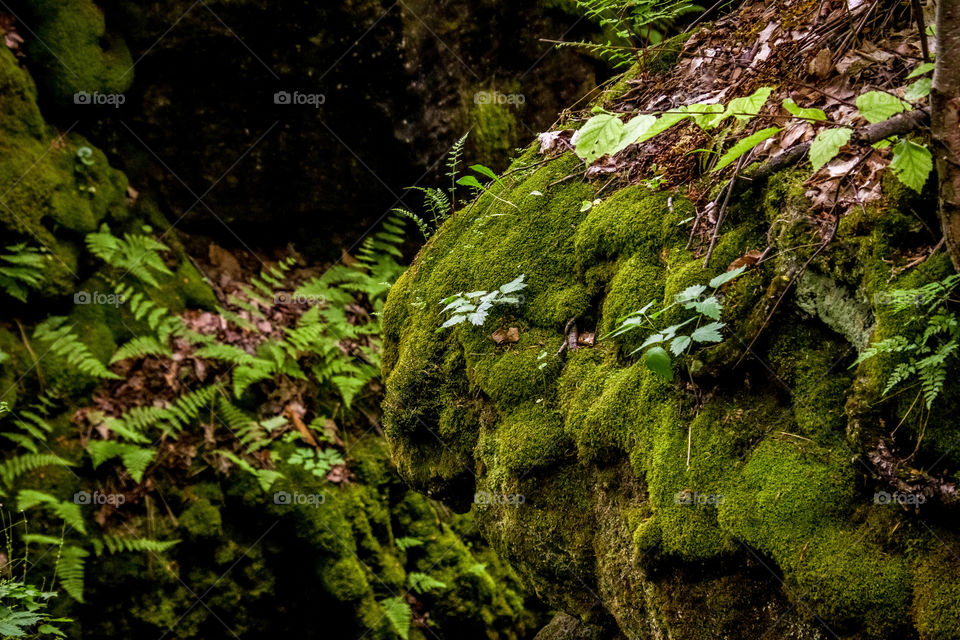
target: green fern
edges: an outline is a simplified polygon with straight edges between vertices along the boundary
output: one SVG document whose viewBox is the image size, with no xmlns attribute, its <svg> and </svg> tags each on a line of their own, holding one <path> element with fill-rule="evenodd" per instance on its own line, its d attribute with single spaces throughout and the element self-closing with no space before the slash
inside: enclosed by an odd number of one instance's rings
<svg viewBox="0 0 960 640">
<path fill-rule="evenodd" d="M 283 477 L 282 473 L 273 470 L 265 469 L 257 469 L 244 459 L 229 451 L 220 450 L 219 453 L 235 464 L 242 470 L 255 476 L 261 488 L 264 492 L 268 491 L 274 482 Z"/>
<path fill-rule="evenodd" d="M 146 429 L 155 426 L 166 432 L 178 432 L 187 426 L 203 412 L 209 412 L 220 385 L 212 384 L 183 395 L 179 397 L 167 407 L 158 407 L 150 406 L 134 408 L 118 418 L 110 418 L 106 422 L 110 429 L 134 441 L 141 437 Z"/>
<path fill-rule="evenodd" d="M 181 335 L 185 330 L 182 321 L 165 307 L 155 302 L 142 292 L 137 291 L 128 285 L 121 283 L 115 287 L 116 292 L 126 300 L 128 309 L 136 320 L 145 322 L 161 344 L 166 345 L 169 338 L 176 335 Z"/>
<path fill-rule="evenodd" d="M 113 555 L 114 554 L 129 552 L 139 552 L 157 554 L 165 552 L 180 542 L 180 540 L 169 540 L 165 541 L 127 536 L 119 536 L 107 534 L 100 539 L 92 539 L 95 555 L 99 557 L 106 551 Z"/>
<path fill-rule="evenodd" d="M 38 468 L 49 466 L 57 466 L 68 467 L 76 465 L 71 462 L 53 454 L 30 453 L 12 457 L 0 463 L 0 477 L 7 488 L 11 488 L 16 479 Z"/>
<path fill-rule="evenodd" d="M 894 290 L 887 293 L 883 300 L 890 303 L 895 314 L 910 312 L 902 326 L 922 324 L 923 332 L 912 340 L 899 334 L 875 343 L 863 350 L 851 368 L 869 359 L 882 355 L 888 355 L 899 361 L 894 363 L 882 394 L 886 395 L 894 388 L 913 379 L 918 380 L 925 405 L 929 409 L 942 391 L 951 359 L 955 357 L 960 347 L 960 320 L 947 309 L 951 292 L 960 285 L 960 274 L 955 274 L 937 282 L 929 283 L 919 288 L 907 290 Z"/>
<path fill-rule="evenodd" d="M 428 574 L 416 572 L 410 572 L 407 577 L 412 590 L 417 593 L 422 594 L 437 589 L 442 590 L 447 588 L 447 584 L 434 578 Z"/>
<path fill-rule="evenodd" d="M 384 610 L 385 615 L 393 628 L 403 640 L 408 640 L 412 614 L 410 605 L 399 596 L 379 601 Z"/>
<path fill-rule="evenodd" d="M 108 226 L 104 223 L 98 232 L 86 235 L 86 243 L 89 251 L 111 266 L 133 275 L 149 286 L 156 288 L 160 286 L 153 272 L 173 276 L 172 272 L 167 268 L 158 252 L 169 251 L 169 247 L 145 235 L 125 234 L 122 240 L 111 233 Z"/>
<path fill-rule="evenodd" d="M 42 283 L 45 257 L 39 250 L 22 243 L 5 247 L 7 254 L 0 254 L 0 288 L 9 295 L 25 303 L 29 289 L 38 289 Z"/>
<path fill-rule="evenodd" d="M 43 505 L 51 511 L 68 525 L 82 534 L 86 536 L 86 527 L 78 504 L 67 501 L 60 501 L 56 498 L 44 492 L 31 489 L 23 489 L 17 493 L 17 507 L 21 512 L 38 505 Z"/>
<path fill-rule="evenodd" d="M 110 360 L 109 365 L 127 359 L 140 359 L 149 356 L 157 356 L 172 357 L 173 354 L 170 348 L 152 336 L 139 336 L 130 340 L 120 347 L 113 355 Z"/>
<path fill-rule="evenodd" d="M 141 482 L 143 474 L 154 457 L 156 452 L 152 449 L 142 447 L 132 444 L 115 441 L 90 441 L 86 447 L 91 457 L 92 464 L 94 469 L 98 468 L 102 463 L 113 458 L 119 457 L 127 471 L 137 483 Z"/>
<path fill-rule="evenodd" d="M 68 595 L 80 603 L 84 602 L 83 594 L 84 586 L 85 559 L 89 556 L 89 552 L 79 547 L 71 545 L 63 545 L 61 552 L 58 567 L 58 577 L 61 585 Z"/>
<path fill-rule="evenodd" d="M 66 325 L 68 318 L 61 316 L 51 316 L 39 324 L 35 328 L 33 336 L 51 352 L 65 358 L 68 365 L 72 366 L 77 371 L 92 377 L 108 379 L 120 379 L 120 377 L 108 370 L 105 366 L 76 335 L 72 334 L 72 326 Z"/>
</svg>

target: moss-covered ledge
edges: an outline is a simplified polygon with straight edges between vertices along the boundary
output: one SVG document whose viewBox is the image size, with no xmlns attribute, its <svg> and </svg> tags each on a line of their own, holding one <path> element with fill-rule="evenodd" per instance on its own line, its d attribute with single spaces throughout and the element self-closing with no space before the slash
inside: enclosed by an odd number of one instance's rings
<svg viewBox="0 0 960 640">
<path fill-rule="evenodd" d="M 540 598 L 587 623 L 633 638 L 820 638 L 956 637 L 945 629 L 960 618 L 960 605 L 944 596 L 957 590 L 956 559 L 944 559 L 941 544 L 957 543 L 958 535 L 935 515 L 924 524 L 892 504 L 877 504 L 873 494 L 885 488 L 867 474 L 863 456 L 878 436 L 877 407 L 885 361 L 848 368 L 869 339 L 898 329 L 880 294 L 891 286 L 889 258 L 915 234 L 917 197 L 886 180 L 882 200 L 843 220 L 834 243 L 820 252 L 807 217 L 803 169 L 783 172 L 730 206 L 709 267 L 688 249 L 686 221 L 695 210 L 683 188 L 658 191 L 638 184 L 600 193 L 601 202 L 586 210 L 602 185 L 569 178 L 579 163 L 570 153 L 540 164 L 534 146 L 516 161 L 503 189 L 454 214 L 428 243 L 392 291 L 384 312 L 387 437 L 399 469 L 407 482 L 461 510 L 473 508 L 481 531 Z M 713 277 L 749 250 L 762 250 L 771 241 L 771 256 L 722 290 L 727 340 L 684 361 L 697 377 L 668 385 L 628 354 L 638 342 L 605 340 L 572 351 L 560 349 L 572 319 L 580 330 L 603 335 L 625 314 Z M 482 328 L 464 324 L 441 331 L 441 300 L 460 291 L 491 290 L 522 274 L 529 283 L 522 306 L 501 308 Z M 955 431 L 945 414 L 933 411 L 921 453 L 952 462 Z M 947 258 L 937 255 L 892 281 L 907 288 L 949 274 Z M 490 334 L 515 326 L 519 342 L 499 344 Z M 881 409 L 901 415 L 909 409 L 895 401 Z M 791 286 L 800 272 L 806 274 L 798 290 Z M 671 311 L 665 325 L 681 319 Z"/>
</svg>

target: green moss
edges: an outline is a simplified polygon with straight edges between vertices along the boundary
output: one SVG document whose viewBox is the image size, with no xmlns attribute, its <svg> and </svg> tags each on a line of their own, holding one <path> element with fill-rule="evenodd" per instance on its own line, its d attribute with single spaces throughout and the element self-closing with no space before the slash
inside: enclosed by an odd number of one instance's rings
<svg viewBox="0 0 960 640">
<path fill-rule="evenodd" d="M 922 560 L 916 570 L 913 606 L 913 617 L 922 640 L 941 639 L 945 640 L 960 638 L 960 564 L 950 549 L 940 546 L 936 551 Z"/>
<path fill-rule="evenodd" d="M 133 81 L 133 61 L 124 42 L 107 31 L 103 14 L 98 6 L 90 0 L 31 0 L 31 11 L 35 20 L 35 39 L 30 39 L 27 44 L 30 56 L 43 66 L 41 75 L 48 90 L 55 99 L 62 103 L 73 103 L 75 92 L 114 94 L 123 93 Z"/>
<path fill-rule="evenodd" d="M 214 537 L 220 534 L 222 530 L 222 521 L 220 512 L 207 498 L 199 498 L 191 503 L 181 514 L 179 518 L 180 525 L 193 536 L 204 537 Z"/>
<path fill-rule="evenodd" d="M 532 402 L 521 405 L 503 418 L 497 428 L 497 462 L 510 472 L 522 474 L 538 467 L 548 466 L 562 459 L 567 442 L 559 415 L 541 403 Z"/>
<path fill-rule="evenodd" d="M 641 186 L 632 186 L 618 191 L 590 210 L 587 217 L 577 230 L 576 239 L 576 253 L 581 273 L 598 260 L 607 257 L 641 254 L 652 264 L 656 264 L 662 247 L 686 240 L 678 223 L 696 213 L 692 204 L 667 192 L 653 192 Z"/>
</svg>

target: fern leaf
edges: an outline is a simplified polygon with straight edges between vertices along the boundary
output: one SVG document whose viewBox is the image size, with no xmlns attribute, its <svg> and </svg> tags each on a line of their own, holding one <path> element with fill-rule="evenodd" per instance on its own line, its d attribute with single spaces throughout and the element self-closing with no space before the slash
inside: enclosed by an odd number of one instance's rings
<svg viewBox="0 0 960 640">
<path fill-rule="evenodd" d="M 62 548 L 58 566 L 58 575 L 61 585 L 67 593 L 78 602 L 83 603 L 85 558 L 89 556 L 89 552 L 79 547 L 67 545 Z"/>
</svg>

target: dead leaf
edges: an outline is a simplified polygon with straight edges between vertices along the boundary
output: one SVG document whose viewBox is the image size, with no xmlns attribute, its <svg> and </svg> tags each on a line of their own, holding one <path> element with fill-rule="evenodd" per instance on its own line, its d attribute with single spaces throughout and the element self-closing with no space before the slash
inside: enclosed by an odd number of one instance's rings
<svg viewBox="0 0 960 640">
<path fill-rule="evenodd" d="M 508 329 L 500 329 L 491 334 L 491 339 L 499 345 L 502 345 L 508 343 L 517 343 L 519 340 L 519 331 L 517 327 L 512 327 Z"/>
<path fill-rule="evenodd" d="M 596 338 L 594 332 L 586 332 L 578 335 L 577 340 L 578 345 L 583 346 L 587 346 L 591 347 L 595 345 Z"/>
<path fill-rule="evenodd" d="M 820 50 L 816 56 L 809 62 L 807 70 L 809 74 L 819 78 L 824 78 L 828 76 L 832 73 L 834 66 L 832 62 L 833 55 L 829 48 L 825 48 Z"/>
<path fill-rule="evenodd" d="M 319 447 L 317 440 L 304 423 L 300 415 L 297 413 L 295 405 L 291 404 L 286 407 L 285 414 L 294 424 L 297 429 L 300 433 L 304 440 L 314 447 Z"/>
<path fill-rule="evenodd" d="M 759 261 L 763 254 L 763 252 L 755 250 L 749 250 L 742 256 L 734 260 L 728 267 L 727 271 L 733 270 L 745 266 L 753 266 Z"/>
</svg>

